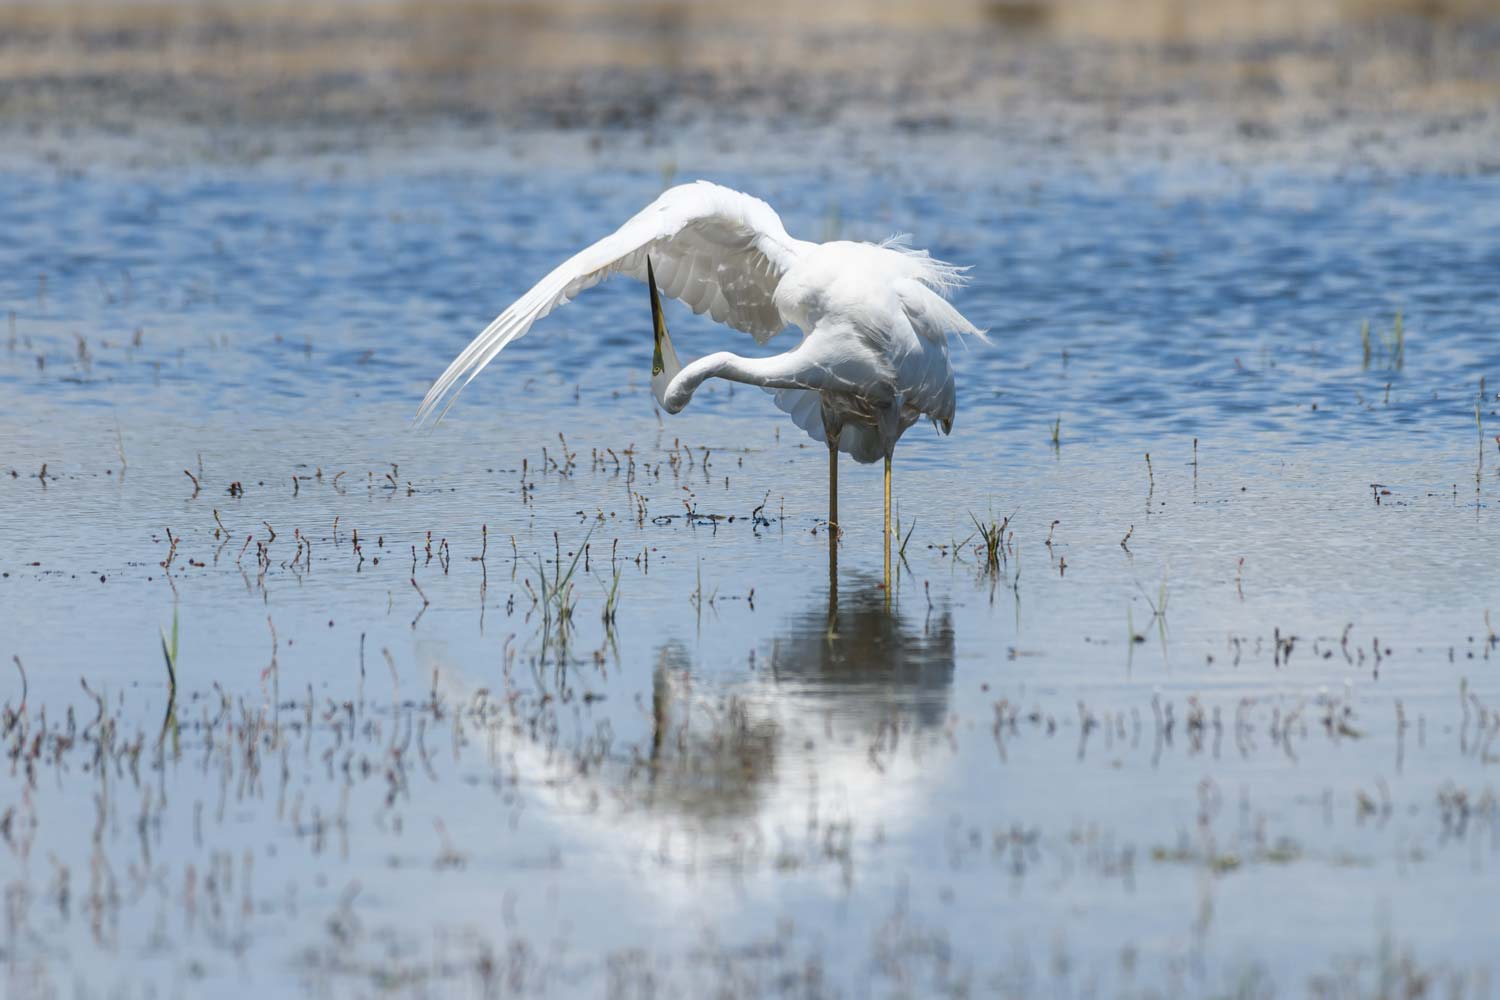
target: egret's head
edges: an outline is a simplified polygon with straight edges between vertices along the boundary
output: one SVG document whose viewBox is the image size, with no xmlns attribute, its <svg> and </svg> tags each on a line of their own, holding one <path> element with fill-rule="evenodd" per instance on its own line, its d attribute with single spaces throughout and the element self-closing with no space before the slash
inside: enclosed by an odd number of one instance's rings
<svg viewBox="0 0 1500 1000">
<path fill-rule="evenodd" d="M 671 412 L 678 412 L 667 405 L 667 388 L 682 368 L 671 342 L 664 316 L 651 262 L 649 256 L 647 260 L 648 278 L 654 336 L 654 348 L 652 368 L 652 391 L 658 403 Z"/>
</svg>

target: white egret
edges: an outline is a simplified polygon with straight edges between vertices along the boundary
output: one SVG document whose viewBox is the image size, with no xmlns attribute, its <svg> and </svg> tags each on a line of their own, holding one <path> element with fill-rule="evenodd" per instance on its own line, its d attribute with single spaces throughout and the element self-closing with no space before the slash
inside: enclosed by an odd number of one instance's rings
<svg viewBox="0 0 1500 1000">
<path fill-rule="evenodd" d="M 613 233 L 564 262 L 497 317 L 456 358 L 430 388 L 418 411 L 418 421 L 428 417 L 447 396 L 448 402 L 508 345 L 554 309 L 617 272 L 650 284 L 655 342 L 652 389 L 661 407 L 673 414 L 681 411 L 704 380 L 715 377 L 764 387 L 799 427 L 829 447 L 829 514 L 831 566 L 837 537 L 837 463 L 840 450 L 864 464 L 884 459 L 886 584 L 890 573 L 891 464 L 895 445 L 905 430 L 924 417 L 949 434 L 957 406 L 947 335 L 983 334 L 947 301 L 946 295 L 965 282 L 966 269 L 937 260 L 897 239 L 875 244 L 841 241 L 818 244 L 791 238 L 773 208 L 756 198 L 703 180 L 669 189 Z M 682 366 L 668 335 L 657 295 L 657 280 L 665 294 L 764 342 L 791 324 L 804 330 L 803 340 L 789 352 L 765 358 L 747 358 L 719 351 Z"/>
</svg>

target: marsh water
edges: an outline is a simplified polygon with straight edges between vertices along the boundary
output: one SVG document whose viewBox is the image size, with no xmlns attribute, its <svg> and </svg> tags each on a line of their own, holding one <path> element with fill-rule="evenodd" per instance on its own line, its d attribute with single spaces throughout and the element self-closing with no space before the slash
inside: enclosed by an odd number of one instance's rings
<svg viewBox="0 0 1500 1000">
<path fill-rule="evenodd" d="M 6 993 L 13 996 L 486 995 L 1405 995 L 1429 988 L 1482 997 L 1500 985 L 1493 898 L 1500 853 L 1500 571 L 1500 414 L 1500 182 L 1486 170 L 1367 169 L 987 145 L 956 161 L 923 134 L 834 170 L 824 145 L 717 151 L 679 136 L 670 154 L 541 133 L 521 153 L 456 134 L 416 151 L 192 161 L 188 166 L 11 159 L 0 176 L 0 387 L 0 603 L 4 612 L 5 768 L 0 783 Z M 973 271 L 956 304 L 990 334 L 953 347 L 961 404 L 952 437 L 913 427 L 894 462 L 902 546 L 891 591 L 881 585 L 879 468 L 842 466 L 838 590 L 827 580 L 826 459 L 758 390 L 708 383 L 681 416 L 659 414 L 649 394 L 650 324 L 644 288 L 612 281 L 550 317 L 479 376 L 437 428 L 410 426 L 421 393 L 470 337 L 549 268 L 681 179 L 703 175 L 767 198 L 800 237 L 880 239 L 898 232 Z M 794 331 L 764 347 L 669 306 L 684 352 L 785 350 Z"/>
</svg>

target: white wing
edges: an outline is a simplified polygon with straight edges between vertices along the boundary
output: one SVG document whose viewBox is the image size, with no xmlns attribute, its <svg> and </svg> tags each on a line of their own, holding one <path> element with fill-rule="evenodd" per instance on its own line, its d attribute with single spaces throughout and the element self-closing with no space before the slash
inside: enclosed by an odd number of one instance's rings
<svg viewBox="0 0 1500 1000">
<path fill-rule="evenodd" d="M 429 389 L 417 413 L 420 422 L 451 392 L 448 404 L 508 344 L 525 334 L 535 322 L 616 272 L 644 280 L 649 253 L 661 293 L 685 302 L 697 313 L 709 312 L 711 316 L 764 342 L 786 326 L 772 298 L 782 276 L 812 244 L 789 237 L 776 212 L 760 199 L 704 181 L 672 187 L 616 231 L 561 264 L 496 318 L 466 347 Z"/>
</svg>

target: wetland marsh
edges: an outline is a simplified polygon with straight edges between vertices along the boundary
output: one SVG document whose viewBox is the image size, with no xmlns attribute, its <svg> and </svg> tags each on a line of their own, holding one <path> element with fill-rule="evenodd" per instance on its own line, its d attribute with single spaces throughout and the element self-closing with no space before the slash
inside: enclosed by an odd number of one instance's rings
<svg viewBox="0 0 1500 1000">
<path fill-rule="evenodd" d="M 1186 28 L 1187 37 L 1099 40 L 1089 19 L 951 21 L 751 27 L 783 45 L 717 71 L 721 28 L 685 17 L 670 49 L 698 54 L 663 69 L 659 20 L 619 12 L 597 31 L 625 54 L 542 43 L 583 29 L 506 10 L 537 33 L 525 60 L 496 66 L 456 43 L 467 20 L 374 3 L 340 23 L 289 11 L 121 27 L 104 4 L 65 22 L 6 8 L 0 170 L 0 609 L 0 876 L 7 901 L 0 950 L 6 996 L 1490 996 L 1500 988 L 1492 898 L 1500 862 L 1500 283 L 1496 22 L 1484 13 Z M 956 303 L 991 336 L 954 347 L 960 406 L 951 438 L 913 427 L 895 456 L 903 551 L 889 601 L 881 586 L 879 467 L 843 466 L 838 598 L 826 580 L 825 456 L 758 390 L 709 382 L 677 417 L 654 409 L 646 289 L 624 280 L 599 286 L 507 350 L 433 430 L 410 428 L 417 401 L 455 352 L 539 276 L 679 180 L 703 175 L 771 201 L 795 236 L 878 240 L 897 232 L 974 271 Z M 669 303 L 674 338 L 690 355 L 755 346 Z M 834 32 L 852 40 L 839 66 L 790 66 Z M 870 54 L 893 57 L 908 87 L 869 91 Z M 74 61 L 106 54 L 99 79 Z"/>
</svg>

